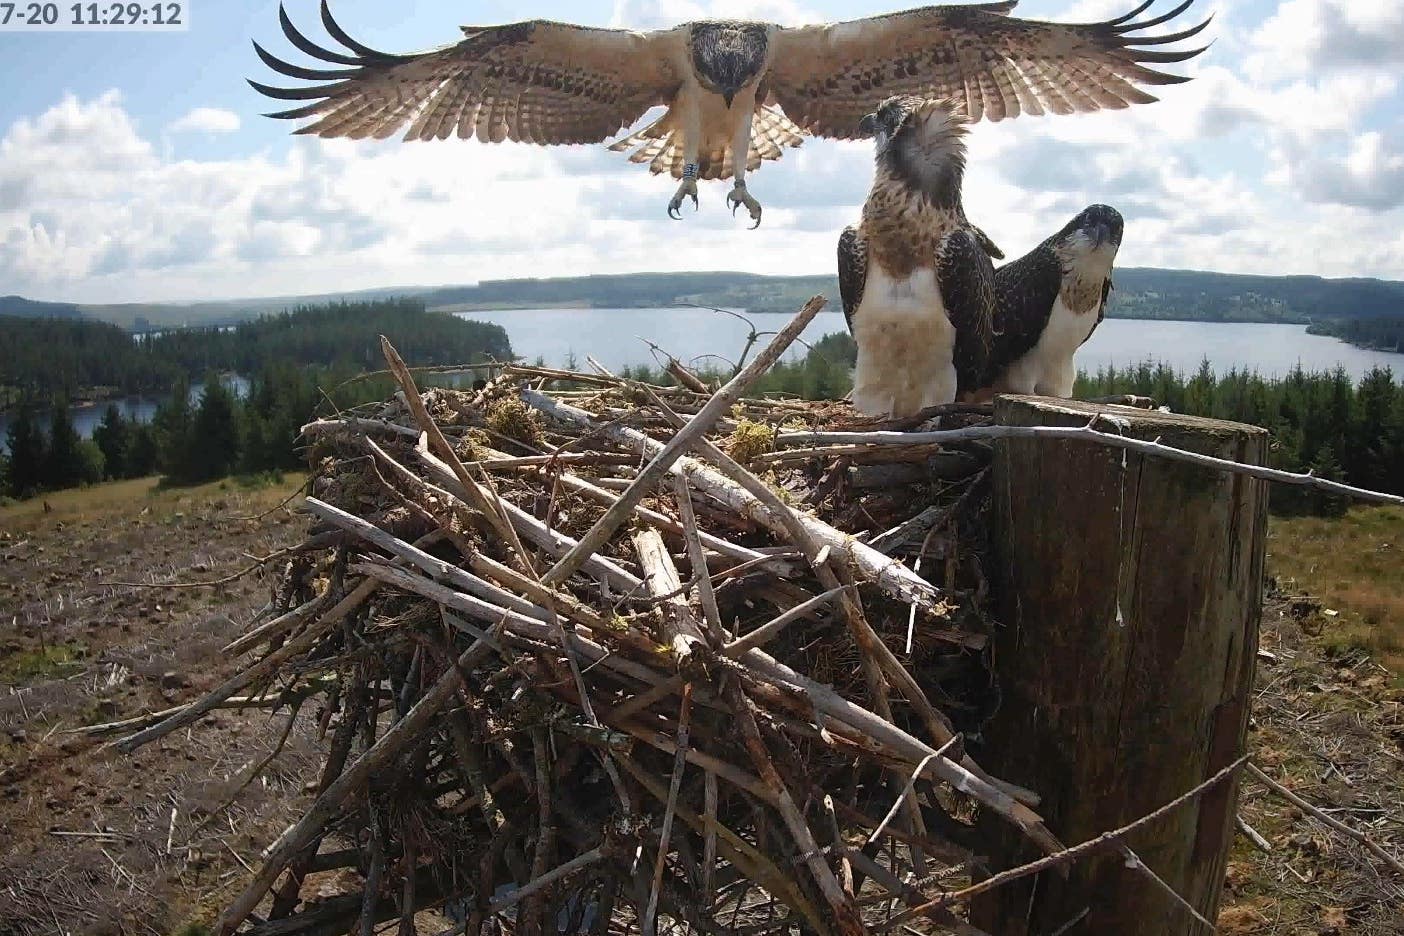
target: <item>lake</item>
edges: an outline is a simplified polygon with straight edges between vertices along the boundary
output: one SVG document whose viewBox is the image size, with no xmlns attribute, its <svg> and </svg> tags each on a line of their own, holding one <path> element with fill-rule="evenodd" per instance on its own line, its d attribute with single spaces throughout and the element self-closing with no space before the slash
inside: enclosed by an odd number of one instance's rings
<svg viewBox="0 0 1404 936">
<path fill-rule="evenodd" d="M 1404 354 L 1360 349 L 1332 337 L 1308 335 L 1303 325 L 1253 324 L 1111 319 L 1104 321 L 1077 355 L 1078 368 L 1091 372 L 1112 365 L 1122 367 L 1146 360 L 1165 363 L 1179 371 L 1195 371 L 1206 358 L 1217 372 L 1246 367 L 1268 376 L 1285 374 L 1299 363 L 1307 370 L 1328 370 L 1340 366 L 1357 379 L 1376 366 L 1391 366 L 1397 375 L 1404 375 Z M 750 329 L 735 318 L 708 310 L 685 308 L 652 309 L 539 309 L 463 312 L 460 317 L 500 324 L 506 329 L 514 352 L 529 362 L 543 356 L 551 366 L 561 366 L 573 352 L 582 371 L 588 369 L 584 356 L 590 355 L 612 371 L 630 365 L 653 363 L 652 352 L 640 338 L 646 338 L 685 361 L 709 354 L 735 359 L 742 349 Z M 841 311 L 821 311 L 802 336 L 808 342 L 847 328 Z M 786 315 L 750 314 L 758 332 L 779 329 L 789 320 Z M 796 343 L 786 357 L 803 357 L 805 348 Z"/>
<path fill-rule="evenodd" d="M 1332 337 L 1308 335 L 1302 325 L 1251 324 L 1111 319 L 1104 321 L 1076 357 L 1080 369 L 1093 372 L 1111 365 L 1123 367 L 1147 360 L 1166 363 L 1178 371 L 1195 371 L 1205 358 L 1217 372 L 1247 367 L 1267 376 L 1284 374 L 1300 363 L 1305 370 L 1326 370 L 1341 366 L 1357 380 L 1375 366 L 1390 366 L 1397 375 L 1404 375 L 1404 354 L 1360 349 Z M 718 355 L 733 361 L 743 348 L 750 329 L 735 317 L 701 309 L 677 307 L 645 309 L 541 309 L 459 312 L 462 318 L 498 323 L 507 330 L 513 350 L 528 362 L 542 356 L 552 366 L 562 366 L 573 353 L 580 370 L 587 370 L 586 354 L 612 370 L 655 362 L 643 337 L 683 359 L 706 366 L 704 355 Z M 802 335 L 807 342 L 846 328 L 841 311 L 826 311 L 820 313 Z M 128 418 L 149 422 L 160 400 L 146 396 L 113 400 Z M 74 424 L 85 439 L 101 421 L 107 403 L 72 408 Z M 757 331 L 777 330 L 789 320 L 784 314 L 750 314 Z M 5 452 L 9 417 L 0 412 L 0 452 Z M 797 343 L 786 355 L 790 359 L 803 358 L 805 347 Z M 246 389 L 236 377 L 236 393 Z M 198 384 L 191 392 L 198 399 Z"/>
<path fill-rule="evenodd" d="M 109 404 L 114 404 L 127 420 L 143 423 L 150 423 L 159 405 L 170 398 L 170 393 L 159 396 L 128 396 L 70 406 L 69 413 L 78 434 L 84 438 L 92 438 L 93 430 L 101 423 Z M 242 398 L 248 391 L 250 382 L 241 376 L 230 374 L 225 376 L 224 381 L 231 391 Z M 12 413 L 0 412 L 0 453 L 8 453 L 8 430 L 13 417 Z M 191 384 L 190 397 L 192 404 L 198 404 L 203 392 L 203 382 Z M 42 427 L 47 432 L 52 412 L 46 408 L 38 411 L 38 417 Z"/>
</svg>

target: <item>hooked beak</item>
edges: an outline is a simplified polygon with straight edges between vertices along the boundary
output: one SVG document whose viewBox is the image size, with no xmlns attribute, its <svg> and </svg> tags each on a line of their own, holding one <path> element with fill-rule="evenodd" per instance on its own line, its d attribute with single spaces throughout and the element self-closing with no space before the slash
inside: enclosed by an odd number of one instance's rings
<svg viewBox="0 0 1404 936">
<path fill-rule="evenodd" d="M 729 90 L 727 91 L 723 91 L 723 97 L 727 107 L 729 110 L 731 108 L 734 97 L 737 92 Z"/>
<path fill-rule="evenodd" d="M 862 117 L 859 123 L 858 128 L 859 135 L 863 137 L 871 137 L 876 135 L 877 121 L 876 114 L 870 113 Z"/>
<path fill-rule="evenodd" d="M 1089 231 L 1094 247 L 1099 247 L 1112 242 L 1112 230 L 1110 225 L 1102 222 L 1097 222 Z"/>
</svg>

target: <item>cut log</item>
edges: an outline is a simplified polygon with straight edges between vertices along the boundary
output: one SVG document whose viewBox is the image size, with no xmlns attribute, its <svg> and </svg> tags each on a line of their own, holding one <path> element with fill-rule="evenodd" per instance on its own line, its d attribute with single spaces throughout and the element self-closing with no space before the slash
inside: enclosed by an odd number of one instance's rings
<svg viewBox="0 0 1404 936">
<path fill-rule="evenodd" d="M 1240 757 L 1244 746 L 1262 595 L 1267 483 L 1258 479 L 1079 442 L 1009 438 L 997 442 L 994 466 L 994 572 L 1003 624 L 994 653 L 1004 703 L 985 732 L 984 766 L 1008 781 L 1032 788 L 1042 796 L 1041 813 L 1053 833 L 1068 844 L 1082 842 L 1136 819 L 1197 785 Z M 1135 933 L 1139 936 L 1182 936 L 1206 931 L 1161 886 L 1114 851 L 1071 867 L 1067 878 L 1046 872 L 984 894 L 973 903 L 972 924 L 996 936 L 1053 933 L 1085 913 L 1067 934 Z M 1216 917 L 1234 825 L 1237 779 L 1219 785 L 1125 841 L 1147 866 L 1209 921 Z M 1268 435 L 1257 426 L 1034 397 L 1000 397 L 996 403 L 997 424 L 1008 426 L 1085 426 L 1095 414 L 1125 435 L 1234 461 L 1262 464 Z M 994 873 L 1037 857 L 1018 836 L 992 821 L 982 823 Z"/>
</svg>

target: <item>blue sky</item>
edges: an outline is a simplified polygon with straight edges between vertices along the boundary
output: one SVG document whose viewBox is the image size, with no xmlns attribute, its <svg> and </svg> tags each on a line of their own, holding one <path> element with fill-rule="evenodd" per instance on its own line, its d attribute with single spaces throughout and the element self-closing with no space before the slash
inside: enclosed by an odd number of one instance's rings
<svg viewBox="0 0 1404 936">
<path fill-rule="evenodd" d="M 181 33 L 0 33 L 0 294 L 95 302 L 199 299 L 470 282 L 483 278 L 678 269 L 740 269 L 779 274 L 830 271 L 838 231 L 856 217 L 872 174 L 869 145 L 812 140 L 751 176 L 751 190 L 766 206 L 765 223 L 753 233 L 723 207 L 726 183 L 703 183 L 701 211 L 671 223 L 662 210 L 675 184 L 598 147 L 547 148 L 454 141 L 359 143 L 291 138 L 288 124 L 259 117 L 271 105 L 246 86 L 244 77 L 269 78 L 248 44 L 252 38 L 297 61 L 278 29 L 276 1 L 188 0 L 191 28 Z M 1160 90 L 1161 102 L 1120 112 L 982 123 L 971 134 L 966 209 L 1012 256 L 1027 250 L 1090 201 L 1119 206 L 1128 222 L 1120 263 L 1247 272 L 1404 276 L 1404 0 L 1200 0 L 1189 13 L 1216 11 L 1212 50 L 1182 68 L 1196 80 Z M 635 0 L 515 3 L 432 0 L 336 0 L 332 7 L 348 31 L 378 48 L 405 52 L 454 41 L 459 23 L 496 23 L 532 16 L 645 29 L 709 15 L 769 19 L 789 24 L 888 12 L 893 6 L 868 0 Z M 1024 0 L 1017 12 L 1028 17 L 1083 21 L 1126 12 L 1132 0 Z M 292 19 L 320 37 L 315 0 L 287 0 Z"/>
</svg>

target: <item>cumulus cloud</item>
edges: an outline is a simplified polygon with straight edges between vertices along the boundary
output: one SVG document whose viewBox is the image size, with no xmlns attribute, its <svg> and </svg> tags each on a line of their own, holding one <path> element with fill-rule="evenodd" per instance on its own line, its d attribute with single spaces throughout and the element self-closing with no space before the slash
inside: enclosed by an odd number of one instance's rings
<svg viewBox="0 0 1404 936">
<path fill-rule="evenodd" d="M 1380 69 L 1404 65 L 1404 5 L 1397 0 L 1287 0 L 1252 33 L 1250 44 L 1253 50 L 1246 64 L 1249 74 L 1262 78 L 1318 74 L 1330 70 Z"/>
<path fill-rule="evenodd" d="M 384 286 L 465 283 L 487 278 L 660 270 L 732 269 L 777 274 L 831 272 L 837 232 L 857 219 L 872 176 L 872 146 L 810 139 L 749 178 L 751 190 L 765 205 L 764 224 L 754 232 L 723 205 L 729 182 L 702 183 L 700 211 L 669 221 L 663 210 L 676 184 L 597 146 L 547 148 L 451 141 L 413 144 L 297 138 L 258 152 L 239 151 L 246 129 L 200 107 L 167 127 L 144 128 L 115 92 L 87 99 L 65 97 L 47 110 L 0 127 L 0 280 L 16 291 L 44 298 L 113 301 L 279 295 Z M 1308 15 L 1348 38 L 1375 35 L 1392 21 L 1389 6 L 1314 0 L 1286 0 L 1268 22 L 1215 25 L 1216 50 L 1181 67 L 1196 80 L 1155 90 L 1162 102 L 1119 112 L 1012 120 L 972 128 L 965 198 L 968 213 L 1011 257 L 1023 254 L 1091 202 L 1113 203 L 1128 218 L 1122 264 L 1275 273 L 1404 277 L 1404 133 L 1399 69 L 1368 42 L 1347 42 L 1351 53 L 1310 36 L 1287 49 L 1321 70 L 1245 65 L 1272 47 L 1271 23 Z M 630 26 L 658 25 L 712 14 L 793 21 L 817 18 L 796 0 L 617 0 L 613 17 Z M 159 138 L 171 132 L 217 132 L 223 126 L 230 156 L 178 159 Z M 1057 19 L 1091 19 L 1127 12 L 1128 0 L 1084 0 Z"/>
<path fill-rule="evenodd" d="M 214 134 L 219 133 L 232 133 L 238 131 L 241 124 L 239 116 L 232 111 L 210 107 L 197 107 L 171 123 L 167 129 L 173 133 L 193 132 Z"/>
</svg>

